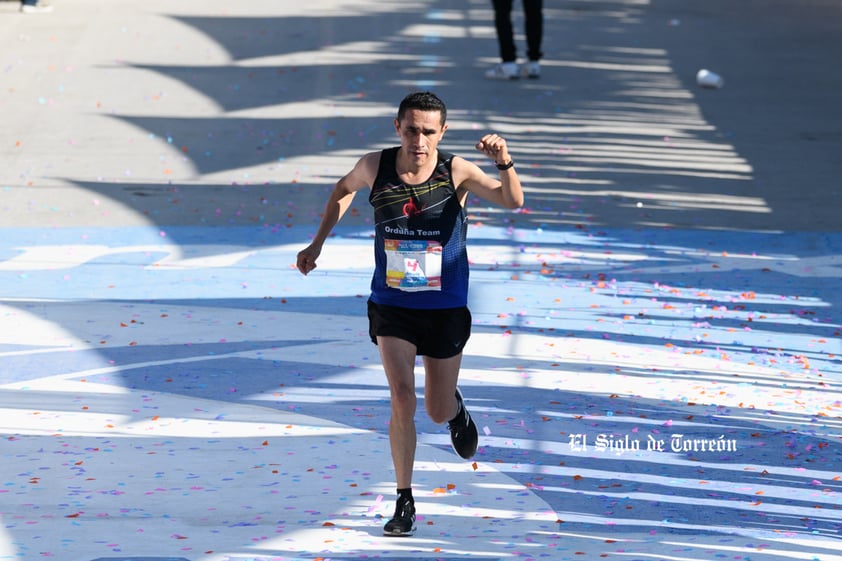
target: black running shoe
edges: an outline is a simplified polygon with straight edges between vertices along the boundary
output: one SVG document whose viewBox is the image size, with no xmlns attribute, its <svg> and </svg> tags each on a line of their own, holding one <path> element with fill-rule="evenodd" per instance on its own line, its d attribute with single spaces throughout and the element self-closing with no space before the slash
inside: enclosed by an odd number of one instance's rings
<svg viewBox="0 0 842 561">
<path fill-rule="evenodd" d="M 459 415 L 448 423 L 448 429 L 450 430 L 452 446 L 455 452 L 461 457 L 466 460 L 472 458 L 476 452 L 478 445 L 478 432 L 475 424 L 465 406 L 460 390 L 457 388 L 456 393 L 456 397 L 461 406 Z"/>
<path fill-rule="evenodd" d="M 397 501 L 394 517 L 386 523 L 383 530 L 385 536 L 402 537 L 412 536 L 416 530 L 416 521 L 414 501 L 400 496 Z"/>
</svg>

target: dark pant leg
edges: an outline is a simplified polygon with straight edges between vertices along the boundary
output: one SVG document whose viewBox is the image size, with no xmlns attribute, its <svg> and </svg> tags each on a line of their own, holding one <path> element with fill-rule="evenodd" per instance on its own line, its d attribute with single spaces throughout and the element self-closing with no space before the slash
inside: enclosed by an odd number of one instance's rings
<svg viewBox="0 0 842 561">
<path fill-rule="evenodd" d="M 512 25 L 511 15 L 513 0 L 492 0 L 495 16 L 495 24 L 499 47 L 500 58 L 504 62 L 514 62 L 516 59 L 516 50 L 514 40 L 514 35 Z"/>
<path fill-rule="evenodd" d="M 543 54 L 541 50 L 543 30 L 543 21 L 542 8 L 543 0 L 523 0 L 523 4 L 525 16 L 525 30 L 527 41 L 527 55 L 530 61 L 535 61 L 540 60 Z"/>
</svg>

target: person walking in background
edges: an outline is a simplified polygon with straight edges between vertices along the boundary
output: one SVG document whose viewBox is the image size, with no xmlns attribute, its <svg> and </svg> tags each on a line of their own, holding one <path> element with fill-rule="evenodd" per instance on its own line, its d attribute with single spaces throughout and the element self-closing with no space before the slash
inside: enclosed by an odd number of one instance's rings
<svg viewBox="0 0 842 561">
<path fill-rule="evenodd" d="M 469 267 L 466 247 L 467 215 L 465 208 L 469 194 L 511 210 L 523 205 L 523 191 L 505 140 L 496 134 L 483 135 L 475 148 L 496 162 L 498 178 L 491 177 L 473 162 L 437 149 L 447 128 L 445 103 L 431 92 L 415 92 L 401 101 L 394 124 L 401 145 L 365 154 L 335 185 L 312 243 L 298 253 L 296 267 L 305 276 L 313 270 L 327 237 L 348 209 L 357 191 L 370 187 L 368 200 L 373 207 L 375 230 L 375 266 L 368 305 L 369 337 L 378 347 L 390 392 L 391 404 L 389 439 L 398 492 L 394 516 L 383 526 L 385 536 L 411 536 L 416 530 L 412 480 L 417 438 L 415 422 L 416 404 L 415 357 L 422 356 L 425 373 L 424 395 L 426 412 L 435 423 L 448 423 L 453 450 L 464 459 L 472 458 L 478 447 L 478 433 L 457 385 L 463 350 L 471 331 L 471 315 L 467 307 Z"/>
<path fill-rule="evenodd" d="M 23 0 L 20 7 L 21 12 L 26 14 L 47 13 L 52 12 L 53 8 L 54 7 L 40 0 Z"/>
<path fill-rule="evenodd" d="M 485 75 L 487 79 L 508 80 L 514 80 L 520 78 L 520 71 L 517 61 L 517 51 L 514 38 L 512 19 L 513 0 L 492 0 L 495 16 L 495 27 L 498 40 L 501 62 L 487 71 Z M 536 79 L 540 77 L 540 60 L 542 56 L 543 14 L 543 0 L 522 0 L 525 19 L 525 30 L 527 45 L 527 55 L 528 61 L 525 71 L 527 78 Z"/>
</svg>

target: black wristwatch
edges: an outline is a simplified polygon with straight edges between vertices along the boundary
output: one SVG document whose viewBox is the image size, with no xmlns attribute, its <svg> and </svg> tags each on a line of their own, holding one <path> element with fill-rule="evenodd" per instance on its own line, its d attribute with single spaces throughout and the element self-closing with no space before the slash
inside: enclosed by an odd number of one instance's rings
<svg viewBox="0 0 842 561">
<path fill-rule="evenodd" d="M 503 164 L 497 163 L 496 162 L 496 166 L 498 170 L 503 171 L 511 168 L 515 165 L 514 164 L 513 160 L 509 160 L 508 162 Z"/>
</svg>

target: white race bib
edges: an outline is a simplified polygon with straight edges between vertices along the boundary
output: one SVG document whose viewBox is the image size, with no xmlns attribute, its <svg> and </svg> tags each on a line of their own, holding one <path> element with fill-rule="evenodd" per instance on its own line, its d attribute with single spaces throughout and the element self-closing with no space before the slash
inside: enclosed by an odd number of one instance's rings
<svg viewBox="0 0 842 561">
<path fill-rule="evenodd" d="M 398 240 L 384 239 L 384 245 L 386 256 L 386 280 L 387 286 L 406 291 L 420 291 L 441 290 L 441 273 L 442 247 L 439 242 L 427 240 Z"/>
</svg>

